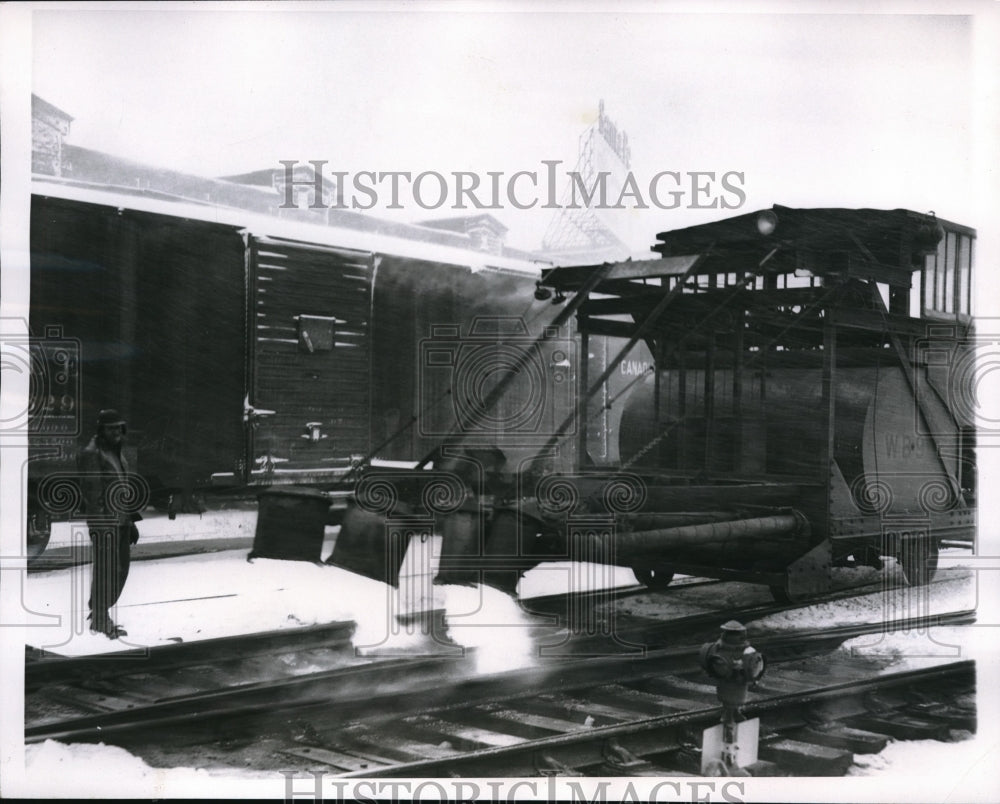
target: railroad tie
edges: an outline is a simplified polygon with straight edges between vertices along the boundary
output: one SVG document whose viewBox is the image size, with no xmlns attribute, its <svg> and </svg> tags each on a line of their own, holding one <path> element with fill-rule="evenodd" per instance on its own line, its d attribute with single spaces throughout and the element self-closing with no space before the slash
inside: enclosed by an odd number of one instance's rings
<svg viewBox="0 0 1000 804">
<path fill-rule="evenodd" d="M 696 702 L 656 695 L 655 693 L 642 691 L 620 684 L 608 684 L 588 692 L 588 700 L 618 708 L 623 710 L 636 712 L 638 716 L 653 716 L 688 711 L 702 705 Z"/>
<path fill-rule="evenodd" d="M 321 763 L 344 772 L 371 770 L 396 764 L 394 760 L 369 754 L 361 755 L 332 750 L 324 748 L 310 746 L 306 747 L 283 749 L 280 753 L 309 761 L 311 765 Z"/>
<path fill-rule="evenodd" d="M 929 702 L 924 704 L 908 707 L 908 712 L 916 717 L 933 722 L 943 722 L 951 728 L 975 732 L 977 728 L 977 716 L 976 711 L 944 703 Z"/>
<path fill-rule="evenodd" d="M 64 688 L 50 688 L 45 691 L 45 696 L 52 700 L 71 705 L 83 711 L 97 714 L 122 711 L 134 708 L 146 702 L 132 697 L 111 694 L 101 691 L 90 691 L 79 688 L 68 689 Z"/>
<path fill-rule="evenodd" d="M 793 732 L 790 736 L 797 740 L 825 746 L 831 748 L 842 749 L 857 754 L 876 754 L 882 751 L 891 738 L 887 735 L 841 725 L 835 725 L 828 728 L 816 727 L 808 727 Z"/>
<path fill-rule="evenodd" d="M 605 725 L 631 721 L 641 717 L 643 713 L 624 709 L 595 701 L 588 690 L 586 699 L 576 699 L 568 696 L 555 694 L 540 696 L 531 700 L 523 700 L 518 703 L 518 710 L 557 718 L 561 720 L 584 723 L 589 719 L 592 725 Z"/>
<path fill-rule="evenodd" d="M 930 739 L 947 742 L 950 738 L 950 729 L 948 723 L 912 717 L 899 712 L 893 712 L 885 715 L 862 715 L 849 718 L 847 722 L 852 726 L 878 733 L 886 734 L 898 740 L 913 740 Z"/>
<path fill-rule="evenodd" d="M 400 733 L 394 728 L 385 730 L 356 728 L 347 730 L 344 736 L 351 737 L 353 744 L 347 748 L 354 753 L 367 753 L 371 750 L 390 758 L 397 763 L 413 762 L 428 759 L 443 759 L 459 755 L 463 752 L 444 741 L 434 743 L 420 740 Z"/>
<path fill-rule="evenodd" d="M 427 736 L 443 741 L 463 750 L 476 750 L 489 747 L 505 747 L 525 742 L 526 738 L 489 729 L 449 721 L 427 715 L 422 715 L 414 718 L 406 718 L 403 722 L 414 735 Z"/>
<path fill-rule="evenodd" d="M 656 765 L 649 761 L 638 757 L 614 739 L 607 741 L 602 752 L 604 761 L 591 772 L 603 776 L 626 777 L 657 777 L 682 775 L 687 776 L 695 775 Z"/>
<path fill-rule="evenodd" d="M 813 743 L 786 738 L 782 738 L 762 745 L 759 750 L 759 757 L 795 772 L 801 772 L 816 776 L 843 776 L 854 762 L 852 752 Z"/>
</svg>

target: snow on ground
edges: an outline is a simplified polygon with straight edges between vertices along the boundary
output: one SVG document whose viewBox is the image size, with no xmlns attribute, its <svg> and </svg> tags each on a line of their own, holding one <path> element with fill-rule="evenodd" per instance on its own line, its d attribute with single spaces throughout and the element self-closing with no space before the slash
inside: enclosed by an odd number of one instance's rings
<svg viewBox="0 0 1000 804">
<path fill-rule="evenodd" d="M 161 769 L 152 767 L 122 748 L 102 744 L 79 744 L 67 745 L 47 739 L 44 743 L 25 746 L 26 778 L 49 798 L 75 798 L 83 796 L 97 798 L 140 797 L 161 797 L 168 793 L 198 795 L 209 793 L 205 785 L 224 784 L 235 796 L 236 792 L 231 786 L 234 781 L 254 782 L 257 790 L 261 781 L 270 783 L 276 798 L 282 792 L 281 777 L 271 771 L 242 770 L 231 768 L 212 770 L 188 768 Z"/>
<path fill-rule="evenodd" d="M 139 526 L 140 532 L 140 544 L 144 545 L 154 542 L 168 541 L 173 542 L 189 542 L 209 539 L 218 540 L 254 536 L 257 516 L 256 505 L 249 502 L 244 509 L 207 511 L 201 514 L 177 514 L 174 519 L 153 510 L 143 512 L 144 518 Z M 86 522 L 79 520 L 53 522 L 48 549 L 56 549 L 80 544 L 89 545 Z"/>
<path fill-rule="evenodd" d="M 879 587 L 869 594 L 821 603 L 768 616 L 753 622 L 753 631 L 777 631 L 799 628 L 824 628 L 866 623 L 885 623 L 880 632 L 847 640 L 838 648 L 855 656 L 869 656 L 887 671 L 896 672 L 969 657 L 988 658 L 977 643 L 985 636 L 984 632 L 957 626 L 936 626 L 906 627 L 899 620 L 977 609 L 981 594 L 979 577 L 968 568 L 949 563 L 948 569 L 940 569 L 932 583 L 919 587 L 907 587 L 896 564 L 892 563 L 880 572 L 868 569 L 865 581 L 880 581 Z M 855 570 L 835 570 L 837 575 L 850 574 Z"/>
<path fill-rule="evenodd" d="M 843 642 L 838 650 L 847 652 L 852 656 L 866 656 L 872 658 L 888 672 L 898 672 L 925 667 L 947 661 L 956 661 L 965 658 L 975 658 L 976 648 L 970 641 L 970 631 L 961 627 L 901 628 L 888 626 L 879 633 L 854 638 Z"/>
<path fill-rule="evenodd" d="M 26 644 L 62 655 L 89 655 L 256 632 L 293 628 L 350 620 L 357 623 L 353 642 L 359 653 L 419 653 L 434 649 L 425 633 L 429 611 L 444 611 L 450 638 L 463 647 L 475 648 L 479 672 L 492 672 L 531 665 L 530 629 L 537 621 L 525 614 L 511 597 L 489 587 L 433 586 L 433 570 L 407 577 L 399 589 L 332 565 L 260 558 L 248 561 L 246 549 L 134 562 L 113 618 L 128 631 L 128 636 L 115 641 L 90 633 L 86 617 L 92 565 L 27 575 L 23 593 Z M 420 565 L 407 558 L 406 567 Z M 547 575 L 566 578 L 566 572 Z"/>
<path fill-rule="evenodd" d="M 954 772 L 962 768 L 975 766 L 983 762 L 995 763 L 996 745 L 985 742 L 972 741 L 969 732 L 954 732 L 955 742 L 942 742 L 934 740 L 892 741 L 879 754 L 855 755 L 855 765 L 848 770 L 849 776 L 870 776 L 887 774 L 913 777 L 942 774 L 946 768 Z"/>
<path fill-rule="evenodd" d="M 239 550 L 153 561 L 134 561 L 125 588 L 112 617 L 129 632 L 127 638 L 113 641 L 90 633 L 86 618 L 91 571 L 90 564 L 28 577 L 24 592 L 25 609 L 52 619 L 26 630 L 26 643 L 65 655 L 112 652 L 133 648 L 354 619 L 357 614 L 366 624 L 381 612 L 383 631 L 385 611 L 362 602 L 386 597 L 385 585 L 340 569 L 304 562 L 257 559 L 248 563 L 245 551 Z"/>
<path fill-rule="evenodd" d="M 894 566 L 887 566 L 875 579 L 883 582 L 870 594 L 822 603 L 775 614 L 756 621 L 756 626 L 769 629 L 804 628 L 855 624 L 862 622 L 888 621 L 946 613 L 976 608 L 978 597 L 977 579 L 970 570 L 962 568 L 939 570 L 933 583 L 920 587 L 908 587 L 902 581 L 902 576 Z M 838 574 L 857 572 L 853 570 L 838 570 Z"/>
<path fill-rule="evenodd" d="M 524 598 L 596 589 L 635 586 L 637 582 L 631 568 L 580 562 L 561 561 L 543 563 L 525 573 L 518 586 L 519 597 Z"/>
</svg>

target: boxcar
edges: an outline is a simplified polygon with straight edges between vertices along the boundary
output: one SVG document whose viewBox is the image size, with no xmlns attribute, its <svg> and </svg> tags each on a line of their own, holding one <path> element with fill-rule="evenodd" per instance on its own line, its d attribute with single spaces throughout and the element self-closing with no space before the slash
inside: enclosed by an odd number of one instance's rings
<svg viewBox="0 0 1000 804">
<path fill-rule="evenodd" d="M 73 484 L 76 451 L 91 436 L 99 409 L 117 408 L 129 423 L 128 453 L 154 504 L 180 504 L 214 490 L 238 491 L 279 484 L 335 484 L 364 459 L 417 460 L 454 428 L 460 407 L 449 392 L 456 368 L 424 366 L 425 340 L 436 333 L 443 353 L 476 328 L 493 347 L 512 325 L 523 340 L 538 332 L 552 314 L 532 299 L 539 264 L 451 245 L 292 222 L 229 209 L 38 181 L 31 202 L 31 285 L 32 383 L 28 480 L 29 550 L 43 550 L 51 519 L 80 516 L 79 500 Z"/>
</svg>

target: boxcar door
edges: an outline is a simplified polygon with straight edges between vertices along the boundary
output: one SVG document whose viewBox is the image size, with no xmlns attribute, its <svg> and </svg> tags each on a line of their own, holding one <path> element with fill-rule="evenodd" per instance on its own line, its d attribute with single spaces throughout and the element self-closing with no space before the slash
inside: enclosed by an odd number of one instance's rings
<svg viewBox="0 0 1000 804">
<path fill-rule="evenodd" d="M 250 386 L 246 402 L 248 466 L 251 484 L 308 482 L 333 478 L 347 470 L 353 457 L 368 453 L 370 422 L 370 329 L 373 262 L 372 254 L 254 236 L 250 242 Z"/>
</svg>

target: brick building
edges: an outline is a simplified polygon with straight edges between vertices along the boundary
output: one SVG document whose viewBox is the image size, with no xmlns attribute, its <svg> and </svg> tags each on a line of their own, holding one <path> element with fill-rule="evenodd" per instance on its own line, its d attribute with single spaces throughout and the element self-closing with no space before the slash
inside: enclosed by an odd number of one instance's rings
<svg viewBox="0 0 1000 804">
<path fill-rule="evenodd" d="M 64 161 L 63 139 L 69 134 L 72 117 L 57 107 L 32 93 L 32 173 L 59 176 L 63 175 Z"/>
</svg>

